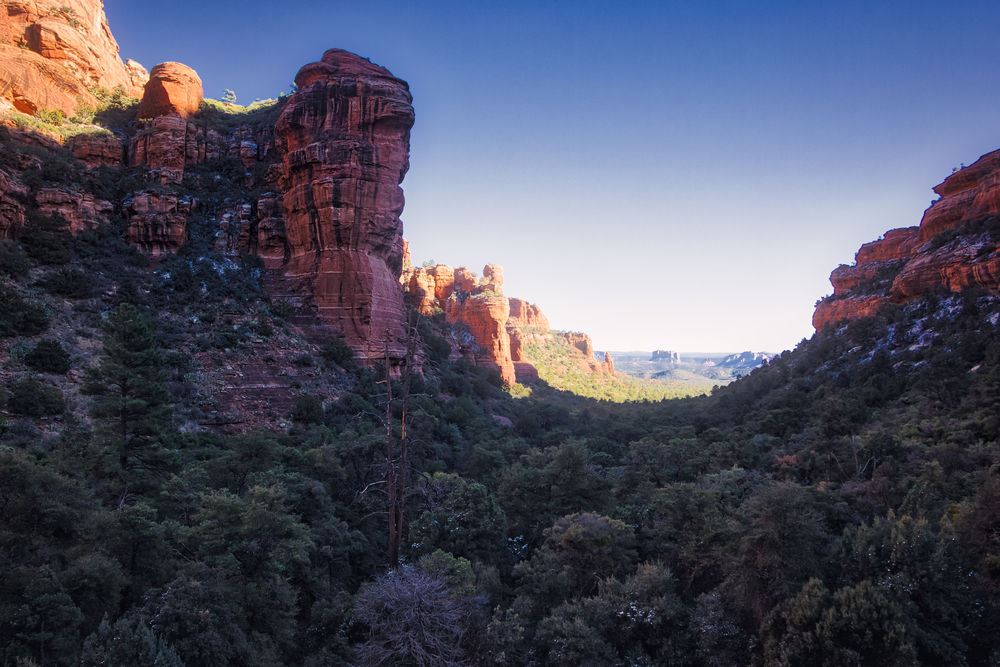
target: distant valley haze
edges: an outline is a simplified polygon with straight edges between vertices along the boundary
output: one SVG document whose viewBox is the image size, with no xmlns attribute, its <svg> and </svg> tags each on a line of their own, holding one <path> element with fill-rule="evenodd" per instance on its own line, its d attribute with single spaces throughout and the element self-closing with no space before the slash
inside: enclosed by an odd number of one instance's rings
<svg viewBox="0 0 1000 667">
<path fill-rule="evenodd" d="M 929 187 L 996 146 L 1000 4 L 981 1 L 938 3 L 911 0 L 874 3 L 757 2 L 446 2 L 387 0 L 374 2 L 142 1 L 106 0 L 105 9 L 123 56 L 147 66 L 178 60 L 197 70 L 209 98 L 231 88 L 241 104 L 287 92 L 297 69 L 334 46 L 363 55 L 409 83 L 416 112 L 402 219 L 415 264 L 429 259 L 481 272 L 485 263 L 499 263 L 506 270 L 505 292 L 540 305 L 554 328 L 588 332 L 598 350 L 632 349 L 785 350 L 812 334 L 811 317 L 816 300 L 831 292 L 829 272 L 887 229 L 915 225 L 934 196 Z"/>
</svg>

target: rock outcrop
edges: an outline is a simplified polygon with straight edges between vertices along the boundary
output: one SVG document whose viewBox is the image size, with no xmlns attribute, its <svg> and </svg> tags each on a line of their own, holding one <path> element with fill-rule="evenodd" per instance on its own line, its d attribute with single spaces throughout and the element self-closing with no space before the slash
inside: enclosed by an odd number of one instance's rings
<svg viewBox="0 0 1000 667">
<path fill-rule="evenodd" d="M 35 202 L 39 211 L 46 215 L 60 214 L 69 224 L 69 230 L 75 235 L 81 231 L 94 229 L 102 223 L 108 222 L 114 208 L 110 202 L 96 198 L 92 195 L 73 190 L 69 191 L 56 188 L 42 188 L 35 196 Z"/>
<path fill-rule="evenodd" d="M 415 119 L 408 86 L 385 69 L 345 50 L 328 50 L 320 61 L 302 67 L 294 80 L 298 88 L 284 108 L 275 128 L 278 148 L 283 157 L 284 219 L 288 250 L 279 267 L 300 289 L 298 323 L 331 326 L 342 330 L 346 340 L 363 356 L 382 354 L 387 336 L 394 355 L 405 354 L 403 293 L 399 283 L 403 253 L 401 214 L 405 200 L 400 185 L 409 167 L 409 133 Z M 277 259 L 267 259 L 270 266 L 277 266 Z"/>
<path fill-rule="evenodd" d="M 856 255 L 854 265 L 837 267 L 830 276 L 835 293 L 818 304 L 812 320 L 817 330 L 834 323 L 871 315 L 887 303 L 904 303 L 932 290 L 943 288 L 955 292 L 971 286 L 979 286 L 995 292 L 1000 288 L 1000 226 L 995 219 L 1000 213 L 1000 150 L 982 157 L 972 165 L 955 172 L 933 190 L 941 197 L 925 211 L 919 227 L 889 230 L 882 239 L 863 245 Z"/>
<path fill-rule="evenodd" d="M 510 318 L 508 321 L 508 327 L 516 327 L 520 329 L 534 329 L 549 330 L 550 326 L 549 321 L 538 306 L 516 298 L 510 298 Z"/>
<path fill-rule="evenodd" d="M 680 361 L 679 353 L 675 351 L 663 350 L 655 350 L 652 354 L 650 361 L 666 361 L 672 363 L 679 363 Z"/>
<path fill-rule="evenodd" d="M 124 155 L 123 140 L 113 134 L 89 133 L 75 135 L 68 140 L 66 145 L 76 158 L 85 164 L 88 170 L 102 166 L 113 167 L 121 166 Z"/>
<path fill-rule="evenodd" d="M 505 384 L 513 385 L 517 380 L 514 364 L 512 359 L 510 338 L 506 325 L 509 314 L 509 303 L 505 296 L 493 294 L 481 294 L 462 299 L 454 296 L 447 301 L 445 311 L 450 322 L 465 324 L 474 337 L 478 345 L 485 350 L 489 359 L 496 365 Z"/>
<path fill-rule="evenodd" d="M 196 113 L 203 98 L 203 91 L 201 79 L 193 69 L 180 63 L 169 62 L 155 65 L 149 74 L 149 81 L 145 84 L 137 119 L 153 119 L 161 116 L 174 115 L 185 118 Z"/>
<path fill-rule="evenodd" d="M 181 197 L 175 194 L 152 191 L 144 191 L 136 194 L 124 203 L 123 207 L 129 221 L 129 225 L 125 233 L 125 241 L 146 253 L 155 256 L 175 251 L 187 240 L 187 222 L 193 208 L 197 208 L 197 202 L 189 197 Z"/>
<path fill-rule="evenodd" d="M 7 0 L 0 9 L 0 100 L 24 113 L 32 114 L 39 109 L 57 109 L 72 116 L 81 102 L 96 107 L 97 101 L 87 88 L 99 86 L 110 90 L 120 86 L 127 94 L 139 97 L 145 82 L 145 70 L 132 60 L 128 66 L 119 57 L 119 48 L 110 31 L 101 0 L 62 0 L 58 5 L 30 0 Z"/>
<path fill-rule="evenodd" d="M 28 189 L 12 180 L 6 172 L 0 169 L 0 239 L 11 239 L 17 236 L 25 222 L 25 208 L 29 195 Z"/>
<path fill-rule="evenodd" d="M 164 185 L 178 184 L 182 182 L 188 152 L 187 143 L 189 123 L 179 115 L 163 115 L 152 119 L 130 142 L 129 155 L 129 162 L 134 165 L 144 165 L 149 167 L 154 178 Z"/>
</svg>

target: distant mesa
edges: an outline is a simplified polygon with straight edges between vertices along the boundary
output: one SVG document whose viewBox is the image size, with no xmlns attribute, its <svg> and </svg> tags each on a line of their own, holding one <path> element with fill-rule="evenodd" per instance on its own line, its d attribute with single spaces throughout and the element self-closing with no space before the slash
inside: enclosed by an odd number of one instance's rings
<svg viewBox="0 0 1000 667">
<path fill-rule="evenodd" d="M 678 352 L 666 350 L 655 350 L 652 354 L 650 361 L 665 361 L 675 363 L 680 363 L 680 356 Z"/>
<path fill-rule="evenodd" d="M 730 355 L 720 361 L 716 366 L 731 368 L 755 368 L 770 361 L 776 355 L 767 353 L 746 351 L 742 353 Z"/>
<path fill-rule="evenodd" d="M 833 324 L 875 314 L 881 307 L 889 303 L 906 303 L 928 292 L 939 289 L 956 292 L 973 285 L 995 292 L 1000 284 L 1000 233 L 995 218 L 1000 214 L 1000 150 L 984 155 L 972 165 L 954 173 L 933 189 L 940 197 L 925 212 L 919 226 L 890 230 L 879 240 L 864 244 L 857 252 L 853 266 L 842 265 L 831 273 L 832 295 L 818 303 L 812 319 L 817 331 Z"/>
</svg>

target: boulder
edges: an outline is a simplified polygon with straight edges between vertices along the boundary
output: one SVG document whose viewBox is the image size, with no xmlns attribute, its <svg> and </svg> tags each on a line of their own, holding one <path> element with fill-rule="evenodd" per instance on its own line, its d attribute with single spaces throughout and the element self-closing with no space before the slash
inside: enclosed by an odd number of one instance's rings
<svg viewBox="0 0 1000 667">
<path fill-rule="evenodd" d="M 167 62 L 154 66 L 149 74 L 149 79 L 145 86 L 137 116 L 140 119 L 152 119 L 167 115 L 174 115 L 185 118 L 196 113 L 203 98 L 202 82 L 195 71 L 186 65 L 174 62 Z"/>
</svg>

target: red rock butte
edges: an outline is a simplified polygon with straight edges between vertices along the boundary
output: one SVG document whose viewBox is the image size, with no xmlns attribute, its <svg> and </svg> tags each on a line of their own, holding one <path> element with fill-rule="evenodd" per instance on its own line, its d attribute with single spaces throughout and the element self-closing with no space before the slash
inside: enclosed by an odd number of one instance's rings
<svg viewBox="0 0 1000 667">
<path fill-rule="evenodd" d="M 819 303 L 812 318 L 817 332 L 828 325 L 872 315 L 886 303 L 905 303 L 929 291 L 941 288 L 955 292 L 971 286 L 980 286 L 995 293 L 1000 287 L 1000 247 L 987 231 L 979 228 L 976 224 L 1000 214 L 1000 150 L 983 156 L 973 164 L 955 172 L 933 189 L 940 197 L 925 212 L 919 226 L 890 230 L 881 239 L 863 245 L 856 255 L 854 265 L 837 267 L 830 276 L 835 293 Z M 938 235 L 953 229 L 954 239 L 946 239 Z"/>
</svg>

